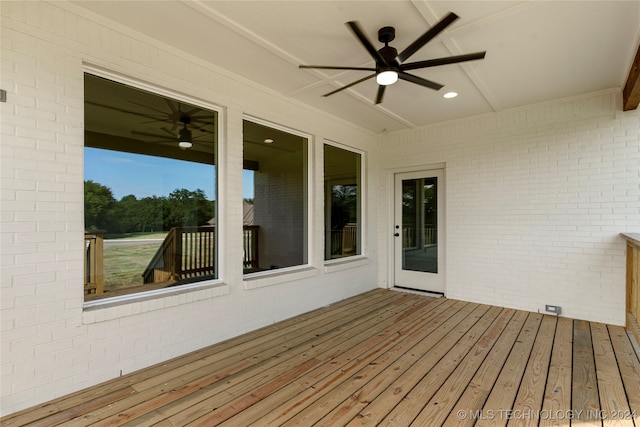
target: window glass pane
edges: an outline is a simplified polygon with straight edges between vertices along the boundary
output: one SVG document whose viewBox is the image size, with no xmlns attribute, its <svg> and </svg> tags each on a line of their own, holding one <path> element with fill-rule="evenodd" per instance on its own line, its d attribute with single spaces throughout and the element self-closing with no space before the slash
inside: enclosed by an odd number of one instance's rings
<svg viewBox="0 0 640 427">
<path fill-rule="evenodd" d="M 402 269 L 407 270 L 434 273 L 438 273 L 437 228 L 437 177 L 402 180 L 402 242 L 403 246 L 402 261 Z"/>
<path fill-rule="evenodd" d="M 244 273 L 251 273 L 307 264 L 308 260 L 307 247 L 307 233 L 308 142 L 307 138 L 247 120 L 243 121 L 244 148 L 243 196 L 244 200 Z"/>
<path fill-rule="evenodd" d="M 360 204 L 361 190 L 361 154 L 330 145 L 324 145 L 325 192 L 326 197 L 325 220 L 325 256 L 326 260 L 361 254 L 361 209 Z"/>
<path fill-rule="evenodd" d="M 184 284 L 217 277 L 216 258 L 216 176 L 215 155 L 218 135 L 217 112 L 85 73 L 85 138 L 84 161 L 85 196 L 84 210 L 85 224 L 85 300 L 128 294 Z"/>
</svg>

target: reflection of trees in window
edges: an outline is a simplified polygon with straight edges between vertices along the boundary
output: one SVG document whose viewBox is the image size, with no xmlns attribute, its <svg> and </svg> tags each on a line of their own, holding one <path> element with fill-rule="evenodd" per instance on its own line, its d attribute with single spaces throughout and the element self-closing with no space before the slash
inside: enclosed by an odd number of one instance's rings
<svg viewBox="0 0 640 427">
<path fill-rule="evenodd" d="M 331 217 L 331 230 L 337 230 L 341 229 L 348 223 L 357 223 L 357 185 L 333 185 L 332 190 Z"/>
<path fill-rule="evenodd" d="M 204 191 L 200 189 L 193 191 L 182 189 L 177 189 L 170 193 L 167 199 L 167 212 L 165 225 L 165 229 L 182 226 L 195 226 L 206 225 L 215 215 L 215 202 L 206 199 Z"/>
<path fill-rule="evenodd" d="M 425 227 L 432 228 L 436 228 L 437 224 L 437 178 L 429 178 L 424 180 L 423 189 L 423 193 L 424 201 L 423 199 L 425 222 Z"/>
<path fill-rule="evenodd" d="M 105 229 L 110 219 L 110 211 L 115 202 L 111 189 L 103 185 L 96 183 L 91 180 L 87 180 L 84 184 L 84 202 L 85 224 L 85 228 L 90 229 Z"/>
<path fill-rule="evenodd" d="M 325 143 L 324 149 L 325 171 L 325 182 L 327 206 L 325 213 L 325 256 L 326 260 L 361 254 L 360 233 L 360 224 L 361 154 Z"/>
<path fill-rule="evenodd" d="M 416 188 L 417 180 L 403 180 L 402 185 L 402 201 L 403 207 L 402 211 L 403 217 L 403 224 L 411 224 L 415 223 L 416 201 Z"/>
</svg>

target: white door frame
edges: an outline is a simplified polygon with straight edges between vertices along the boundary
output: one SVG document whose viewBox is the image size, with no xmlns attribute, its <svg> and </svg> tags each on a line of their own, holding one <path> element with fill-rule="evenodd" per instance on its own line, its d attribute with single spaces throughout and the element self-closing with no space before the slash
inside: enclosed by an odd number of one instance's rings
<svg viewBox="0 0 640 427">
<path fill-rule="evenodd" d="M 446 241 L 445 228 L 445 169 L 444 164 L 438 164 L 419 167 L 397 169 L 389 171 L 390 199 L 389 246 L 389 287 L 405 287 L 422 291 L 444 293 L 446 292 L 445 268 L 445 247 Z M 394 236 L 397 231 L 395 226 L 401 222 L 401 218 L 397 219 L 399 207 L 396 206 L 397 200 L 396 177 L 402 179 L 402 174 L 408 176 L 412 175 L 438 176 L 438 274 L 410 272 L 409 276 L 413 275 L 412 280 L 422 276 L 426 285 L 422 285 L 423 279 L 418 283 L 397 283 L 398 265 L 401 261 L 397 249 L 403 246 L 396 241 L 403 238 Z M 402 271 L 401 277 L 406 281 L 406 271 Z"/>
</svg>

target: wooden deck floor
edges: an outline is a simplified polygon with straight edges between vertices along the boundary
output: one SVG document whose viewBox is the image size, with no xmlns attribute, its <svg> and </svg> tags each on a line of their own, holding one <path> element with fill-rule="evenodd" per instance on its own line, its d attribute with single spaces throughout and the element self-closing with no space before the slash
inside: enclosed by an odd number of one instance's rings
<svg viewBox="0 0 640 427">
<path fill-rule="evenodd" d="M 623 328 L 465 302 L 386 290 L 375 291 L 308 313 L 13 415 L 2 420 L 2 426 L 35 425 L 102 426 L 106 425 L 207 426 L 284 425 L 288 426 L 391 425 L 400 426 L 571 425 L 611 425 L 640 426 L 640 362 Z"/>
</svg>

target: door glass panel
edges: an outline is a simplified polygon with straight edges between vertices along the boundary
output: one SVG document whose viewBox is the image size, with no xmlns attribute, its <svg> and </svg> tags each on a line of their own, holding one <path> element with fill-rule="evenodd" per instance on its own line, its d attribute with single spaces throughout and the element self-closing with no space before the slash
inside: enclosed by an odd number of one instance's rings
<svg viewBox="0 0 640 427">
<path fill-rule="evenodd" d="M 437 207 L 437 177 L 410 179 L 402 181 L 402 269 L 406 270 L 433 273 L 438 273 Z"/>
</svg>

